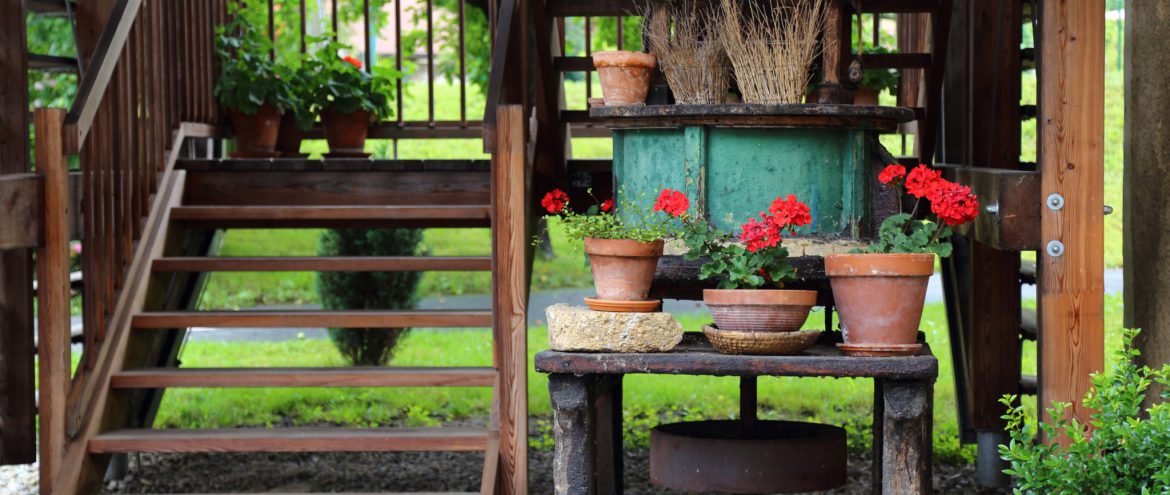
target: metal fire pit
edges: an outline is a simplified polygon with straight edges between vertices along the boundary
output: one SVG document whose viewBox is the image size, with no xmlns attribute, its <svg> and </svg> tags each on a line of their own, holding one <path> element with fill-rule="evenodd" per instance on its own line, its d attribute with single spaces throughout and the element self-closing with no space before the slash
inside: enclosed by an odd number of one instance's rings
<svg viewBox="0 0 1170 495">
<path fill-rule="evenodd" d="M 846 436 L 843 428 L 821 424 L 785 421 L 747 421 L 718 420 L 667 424 L 656 427 L 651 431 L 650 469 L 651 481 L 658 486 L 689 491 L 707 491 L 742 494 L 759 494 L 829 490 L 845 485 L 847 472 Z"/>
</svg>

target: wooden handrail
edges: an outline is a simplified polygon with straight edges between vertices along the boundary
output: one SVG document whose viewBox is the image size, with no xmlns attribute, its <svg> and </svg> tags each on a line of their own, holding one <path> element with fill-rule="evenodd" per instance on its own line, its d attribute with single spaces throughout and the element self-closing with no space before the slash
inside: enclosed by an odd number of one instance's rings
<svg viewBox="0 0 1170 495">
<path fill-rule="evenodd" d="M 491 68 L 483 118 L 483 129 L 484 149 L 485 153 L 491 153 L 496 146 L 495 129 L 497 109 L 504 100 L 505 81 L 509 79 L 509 69 L 507 63 L 511 50 L 513 27 L 518 14 L 517 0 L 502 0 L 499 17 L 495 28 L 496 32 L 491 57 Z"/>
<path fill-rule="evenodd" d="M 64 134 L 64 151 L 69 154 L 75 154 L 79 152 L 93 124 L 94 119 L 103 100 L 119 59 L 141 7 L 142 0 L 118 0 L 110 14 L 110 21 L 105 26 L 100 36 L 92 59 L 79 85 L 77 96 L 65 119 Z"/>
</svg>

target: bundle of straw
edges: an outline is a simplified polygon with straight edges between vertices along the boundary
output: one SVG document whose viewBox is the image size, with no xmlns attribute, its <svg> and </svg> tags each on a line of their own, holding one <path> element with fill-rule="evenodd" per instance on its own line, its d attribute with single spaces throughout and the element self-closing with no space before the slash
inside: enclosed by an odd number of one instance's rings
<svg viewBox="0 0 1170 495">
<path fill-rule="evenodd" d="M 706 9 L 699 10 L 693 1 L 673 4 L 668 9 L 669 18 L 673 21 L 665 31 L 646 29 L 650 50 L 657 58 L 677 102 L 684 104 L 719 104 L 725 101 L 730 85 L 731 68 L 719 36 L 719 25 L 713 13 Z"/>
<path fill-rule="evenodd" d="M 809 68 L 819 51 L 818 37 L 824 26 L 828 0 L 791 0 L 782 4 L 775 0 L 751 1 L 746 13 L 740 0 L 721 0 L 720 38 L 733 67 L 736 81 L 746 103 L 775 104 L 799 103 L 810 80 Z"/>
</svg>

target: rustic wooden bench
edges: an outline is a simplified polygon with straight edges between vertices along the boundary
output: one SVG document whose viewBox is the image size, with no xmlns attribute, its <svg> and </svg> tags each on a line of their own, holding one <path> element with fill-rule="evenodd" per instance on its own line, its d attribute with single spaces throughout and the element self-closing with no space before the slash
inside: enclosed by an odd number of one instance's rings
<svg viewBox="0 0 1170 495">
<path fill-rule="evenodd" d="M 741 418 L 756 417 L 756 376 L 837 377 L 874 378 L 873 483 L 875 494 L 921 494 L 932 492 L 931 474 L 933 385 L 938 373 L 937 361 L 926 344 L 918 355 L 907 357 L 844 357 L 828 338 L 797 356 L 750 356 L 722 354 L 714 350 L 701 334 L 689 332 L 673 351 L 662 353 L 586 353 L 542 351 L 534 358 L 535 370 L 549 374 L 549 388 L 554 415 L 555 454 L 554 467 L 555 494 L 565 495 L 621 494 L 623 490 L 622 419 L 622 377 L 627 374 L 661 374 L 731 376 L 741 377 Z"/>
</svg>

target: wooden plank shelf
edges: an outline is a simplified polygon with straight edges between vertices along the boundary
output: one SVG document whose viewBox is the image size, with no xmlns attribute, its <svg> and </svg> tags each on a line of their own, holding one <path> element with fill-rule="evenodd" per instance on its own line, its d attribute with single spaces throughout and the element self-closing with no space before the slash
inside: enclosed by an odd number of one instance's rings
<svg viewBox="0 0 1170 495">
<path fill-rule="evenodd" d="M 185 387 L 189 388 L 354 387 L 493 387 L 497 374 L 492 367 L 353 367 L 347 368 L 170 368 L 126 370 L 113 375 L 111 381 L 112 388 L 129 389 L 172 388 Z"/>
<path fill-rule="evenodd" d="M 155 272 L 219 272 L 284 271 L 342 272 L 442 271 L 491 271 L 491 260 L 490 256 L 476 257 L 431 257 L 388 256 L 384 257 L 175 257 L 156 259 L 151 269 Z"/>
<path fill-rule="evenodd" d="M 196 327 L 217 328 L 344 328 L 465 327 L 486 328 L 492 326 L 492 315 L 490 310 L 420 310 L 385 311 L 368 310 L 360 311 L 280 311 L 257 310 L 253 311 L 197 311 L 147 312 L 133 316 L 131 326 L 136 329 L 163 329 Z"/>
<path fill-rule="evenodd" d="M 914 111 L 906 108 L 857 105 L 805 104 L 779 104 L 773 105 L 753 104 L 685 105 L 664 105 L 618 106 L 614 107 L 594 106 L 587 113 L 592 119 L 603 121 L 609 127 L 653 127 L 695 125 L 704 125 L 734 127 L 804 127 L 870 129 L 881 131 L 894 131 L 898 125 L 915 119 Z"/>
<path fill-rule="evenodd" d="M 257 452 L 380 452 L 433 451 L 467 452 L 485 451 L 491 432 L 482 428 L 412 428 L 390 429 L 350 429 L 326 428 L 284 428 L 196 429 L 138 429 L 118 430 L 98 435 L 89 442 L 88 451 L 92 454 L 141 453 L 234 453 Z"/>
</svg>

